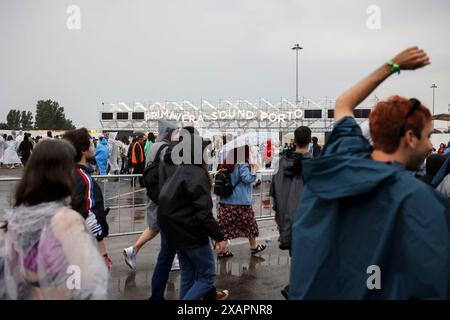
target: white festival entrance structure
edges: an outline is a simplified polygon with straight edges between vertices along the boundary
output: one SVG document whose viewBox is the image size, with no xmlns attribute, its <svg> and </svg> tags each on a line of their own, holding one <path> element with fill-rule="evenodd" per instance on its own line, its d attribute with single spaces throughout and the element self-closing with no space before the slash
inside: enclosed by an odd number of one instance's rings
<svg viewBox="0 0 450 320">
<path fill-rule="evenodd" d="M 100 113 L 100 123 L 104 131 L 158 131 L 158 120 L 163 119 L 175 122 L 183 126 L 192 125 L 204 132 L 210 132 L 214 134 L 233 133 L 239 134 L 251 131 L 277 133 L 281 134 L 294 132 L 295 128 L 302 125 L 310 127 L 313 132 L 322 134 L 332 131 L 335 100 L 326 98 L 318 99 L 301 99 L 297 105 L 293 102 L 283 98 L 276 102 L 270 102 L 265 99 L 261 98 L 255 103 L 244 99 L 233 101 L 222 99 L 217 103 L 212 103 L 206 100 L 202 100 L 198 103 L 185 100 L 181 102 L 153 102 L 143 103 L 139 102 L 129 103 L 125 102 L 104 104 Z M 377 103 L 378 99 L 368 99 L 355 109 L 355 118 L 358 123 L 366 121 L 373 106 Z"/>
</svg>

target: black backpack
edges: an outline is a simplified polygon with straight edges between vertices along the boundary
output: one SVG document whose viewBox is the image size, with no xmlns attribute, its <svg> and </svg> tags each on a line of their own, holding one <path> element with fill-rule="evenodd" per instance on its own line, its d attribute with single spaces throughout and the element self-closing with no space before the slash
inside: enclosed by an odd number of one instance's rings
<svg viewBox="0 0 450 320">
<path fill-rule="evenodd" d="M 241 180 L 234 186 L 232 186 L 230 172 L 226 169 L 221 169 L 215 174 L 214 179 L 214 192 L 217 196 L 224 197 L 228 197 L 232 195 L 234 189 L 241 181 Z"/>
<path fill-rule="evenodd" d="M 156 154 L 154 161 L 145 168 L 143 174 L 143 178 L 144 182 L 147 192 L 148 197 L 156 204 L 158 203 L 159 193 L 160 193 L 159 186 L 159 171 L 160 155 L 161 151 L 169 146 L 166 144 L 159 148 Z"/>
</svg>

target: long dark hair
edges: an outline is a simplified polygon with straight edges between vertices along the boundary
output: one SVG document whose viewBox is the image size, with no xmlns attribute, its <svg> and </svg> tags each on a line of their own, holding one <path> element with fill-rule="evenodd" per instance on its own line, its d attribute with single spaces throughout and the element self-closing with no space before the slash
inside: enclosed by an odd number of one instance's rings
<svg viewBox="0 0 450 320">
<path fill-rule="evenodd" d="M 26 166 L 21 180 L 16 189 L 15 198 L 15 206 L 25 205 L 30 206 L 36 205 L 45 202 L 49 202 L 63 199 L 71 195 L 73 182 L 74 157 L 76 153 L 74 148 L 68 141 L 48 140 L 44 140 L 37 145 Z"/>
<path fill-rule="evenodd" d="M 239 147 L 229 151 L 225 158 L 219 166 L 219 169 L 225 169 L 229 171 L 229 172 L 233 172 L 238 161 L 242 157 L 242 153 L 244 153 L 244 162 L 248 164 L 249 164 L 250 149 L 248 145 L 244 145 L 246 146 Z"/>
<path fill-rule="evenodd" d="M 124 144 L 129 145 L 130 143 L 129 139 L 127 138 L 129 137 L 123 136 L 121 140 Z"/>
</svg>

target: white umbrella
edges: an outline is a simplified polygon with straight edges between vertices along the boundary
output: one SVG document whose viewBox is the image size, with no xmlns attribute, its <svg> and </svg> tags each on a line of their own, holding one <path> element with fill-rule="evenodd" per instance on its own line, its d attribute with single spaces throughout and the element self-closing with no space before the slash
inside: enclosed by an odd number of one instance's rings
<svg viewBox="0 0 450 320">
<path fill-rule="evenodd" d="M 251 152 L 250 153 L 250 162 L 259 164 L 260 160 L 257 153 L 257 148 L 251 148 L 254 146 L 258 146 L 262 142 L 264 142 L 272 137 L 265 132 L 249 132 L 240 136 L 225 144 L 222 148 L 219 161 L 223 161 L 221 160 L 228 155 L 228 152 L 236 148 L 242 147 L 246 145 L 250 147 Z"/>
<path fill-rule="evenodd" d="M 268 139 L 273 141 L 275 139 L 273 138 L 272 133 L 264 132 L 248 132 L 235 138 L 231 141 L 227 143 L 224 145 L 222 150 L 224 150 L 227 152 L 235 148 L 238 148 L 246 145 L 251 146 L 257 146 L 262 143 L 266 143 Z"/>
</svg>

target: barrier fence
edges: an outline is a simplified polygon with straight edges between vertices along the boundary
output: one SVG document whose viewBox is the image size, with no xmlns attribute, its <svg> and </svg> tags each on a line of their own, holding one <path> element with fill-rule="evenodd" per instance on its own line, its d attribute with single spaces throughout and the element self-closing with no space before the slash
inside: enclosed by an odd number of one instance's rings
<svg viewBox="0 0 450 320">
<path fill-rule="evenodd" d="M 138 180 L 143 175 L 137 174 L 131 174 L 127 175 L 112 175 L 100 176 L 96 175 L 92 176 L 97 182 L 102 190 L 104 199 L 105 208 L 111 208 L 107 217 L 107 221 L 110 229 L 109 236 L 112 237 L 139 234 L 147 227 L 146 218 L 145 218 L 149 199 L 147 197 L 145 188 L 140 188 Z M 274 220 L 274 214 L 269 193 L 271 178 L 274 170 L 261 170 L 257 172 L 257 179 L 254 185 L 256 185 L 253 189 L 253 207 L 257 221 Z M 15 185 L 21 178 L 10 177 L 5 178 L 0 178 L 0 209 L 11 208 L 13 204 Z M 213 203 L 214 201 L 213 213 L 216 217 L 216 206 L 218 198 L 212 193 Z M 3 213 L 0 210 L 0 221 Z"/>
</svg>

